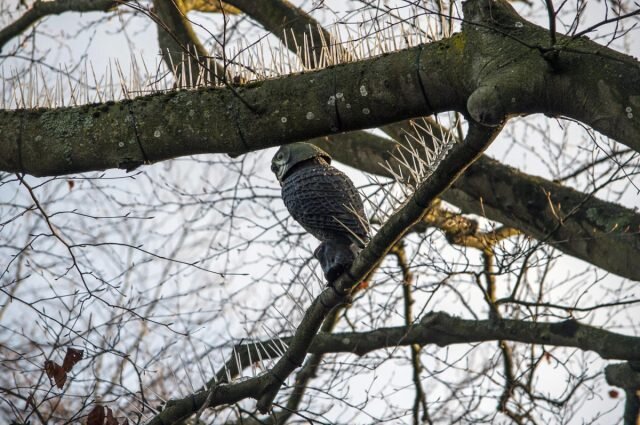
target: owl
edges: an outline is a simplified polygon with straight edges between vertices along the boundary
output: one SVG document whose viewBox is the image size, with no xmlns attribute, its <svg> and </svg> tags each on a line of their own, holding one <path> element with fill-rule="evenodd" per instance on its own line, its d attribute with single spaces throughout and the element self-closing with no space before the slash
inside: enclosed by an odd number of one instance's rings
<svg viewBox="0 0 640 425">
<path fill-rule="evenodd" d="M 313 255 L 319 260 L 326 278 L 331 283 L 350 267 L 358 252 L 368 242 L 369 225 L 365 215 L 362 200 L 352 181 L 343 173 L 330 165 L 331 157 L 324 151 L 308 143 L 296 143 L 280 147 L 273 159 L 271 167 L 282 187 L 282 199 L 292 217 L 308 232 L 322 242 Z"/>
</svg>

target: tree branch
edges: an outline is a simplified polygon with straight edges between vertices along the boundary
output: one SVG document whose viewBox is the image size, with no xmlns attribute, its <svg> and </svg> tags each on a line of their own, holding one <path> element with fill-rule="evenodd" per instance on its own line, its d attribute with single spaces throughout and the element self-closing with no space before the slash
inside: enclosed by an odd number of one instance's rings
<svg viewBox="0 0 640 425">
<path fill-rule="evenodd" d="M 456 97 L 448 81 L 450 74 L 441 68 L 442 63 L 462 57 L 442 54 L 441 46 L 435 43 L 427 46 L 314 72 L 289 76 L 231 89 L 204 89 L 146 96 L 130 101 L 112 102 L 70 108 L 0 111 L 0 144 L 4 147 L 0 155 L 0 170 L 14 170 L 40 176 L 114 168 L 131 169 L 147 161 L 155 162 L 186 155 L 202 153 L 242 153 L 320 136 L 334 132 L 364 128 L 376 123 L 395 121 L 408 117 L 463 107 L 462 99 Z M 425 64 L 416 72 L 416 59 L 421 56 L 442 57 L 439 64 Z M 426 105 L 420 86 L 420 79 L 429 81 L 430 106 Z M 399 79 L 381 79 L 380 75 L 406 75 Z M 337 93 L 342 93 L 341 100 L 331 103 Z M 367 96 L 362 95 L 361 87 L 366 88 Z"/>
<path fill-rule="evenodd" d="M 338 278 L 329 289 L 330 299 L 323 301 L 319 298 L 321 306 L 326 308 L 328 301 L 336 304 L 328 304 L 331 308 L 344 300 L 340 297 L 348 295 L 354 286 L 367 276 L 398 242 L 412 225 L 416 223 L 423 215 L 433 199 L 452 184 L 461 173 L 485 150 L 498 134 L 501 128 L 489 128 L 470 123 L 469 131 L 464 142 L 454 146 L 438 167 L 437 172 L 419 186 L 411 197 L 403 206 L 388 219 L 355 260 L 350 270 Z M 280 378 L 279 382 L 275 382 L 258 401 L 258 407 L 262 412 L 268 409 L 284 380 L 295 368 L 296 363 L 301 361 L 319 326 L 313 323 L 323 311 L 319 305 L 312 305 L 295 334 L 301 338 L 294 338 L 285 356 L 285 360 L 281 359 L 273 369 L 274 375 Z M 303 327 L 307 318 L 311 318 L 308 325 Z M 304 328 L 314 329 L 313 334 Z"/>
<path fill-rule="evenodd" d="M 7 42 L 23 32 L 36 22 L 42 18 L 49 15 L 56 15 L 68 12 L 78 12 L 107 11 L 129 0 L 64 0 L 46 1 L 38 0 L 19 18 L 4 28 L 0 30 L 0 52 Z"/>
<path fill-rule="evenodd" d="M 225 3 L 233 5 L 244 12 L 253 19 L 259 23 L 267 30 L 277 37 L 295 53 L 299 53 L 295 46 L 301 47 L 311 44 L 311 37 L 315 41 L 310 51 L 311 57 L 320 58 L 323 48 L 322 40 L 329 45 L 335 42 L 330 33 L 326 30 L 311 16 L 285 0 L 262 0 L 258 2 L 251 0 L 230 0 Z M 345 51 L 341 51 L 342 56 L 349 54 Z"/>
<path fill-rule="evenodd" d="M 215 59 L 207 60 L 211 55 L 200 42 L 185 14 L 187 10 L 182 0 L 154 0 L 154 6 L 157 17 L 156 24 L 158 32 L 158 41 L 162 57 L 169 68 L 174 72 L 174 76 L 178 86 L 194 87 L 199 81 L 203 84 L 225 78 L 225 67 L 219 64 Z"/>
<path fill-rule="evenodd" d="M 475 320 L 468 320 L 452 316 L 444 312 L 434 312 L 426 315 L 419 321 L 410 326 L 404 326 L 381 328 L 366 332 L 347 332 L 330 334 L 318 333 L 309 347 L 309 353 L 319 354 L 334 353 L 350 353 L 362 356 L 379 349 L 416 344 L 423 346 L 434 344 L 440 347 L 444 347 L 455 344 L 465 344 L 497 341 L 501 340 L 531 344 L 578 348 L 584 351 L 592 351 L 605 359 L 632 360 L 640 360 L 640 337 L 624 335 L 583 324 L 573 320 L 550 323 L 544 323 L 505 319 Z M 256 346 L 264 347 L 275 341 L 268 340 L 258 344 L 245 344 L 236 346 L 236 351 L 241 355 L 249 357 L 245 352 L 251 351 L 251 358 L 258 358 Z M 610 384 L 619 386 L 637 384 L 637 371 L 632 379 L 608 381 Z M 279 355 L 272 351 L 260 349 L 264 359 Z M 290 342 L 291 338 L 281 338 L 282 342 L 286 344 Z M 607 373 L 612 374 L 615 370 L 608 366 Z M 627 375 L 618 374 L 621 378 Z"/>
<path fill-rule="evenodd" d="M 0 170 L 40 175 L 56 175 L 118 167 L 130 169 L 147 161 L 153 162 L 200 153 L 242 153 L 339 132 L 373 127 L 413 117 L 451 110 L 466 112 L 482 123 L 493 125 L 514 114 L 542 113 L 568 116 L 590 126 L 640 152 L 640 112 L 640 92 L 638 61 L 587 40 L 558 36 L 558 42 L 566 46 L 556 60 L 563 73 L 550 68 L 538 48 L 549 32 L 523 20 L 504 1 L 476 0 L 466 2 L 463 32 L 445 40 L 357 62 L 348 63 L 317 71 L 247 84 L 237 89 L 207 89 L 146 96 L 134 100 L 70 108 L 0 111 L 0 144 L 5 147 L 0 157 Z"/>
<path fill-rule="evenodd" d="M 413 424 L 427 423 L 430 425 L 433 423 L 430 416 L 425 392 L 421 381 L 420 374 L 423 368 L 420 357 L 420 351 L 421 347 L 417 344 L 410 345 L 410 352 L 413 376 L 413 381 L 415 389 L 415 396 L 413 408 Z M 404 319 L 406 328 L 410 328 L 414 324 L 413 307 L 414 300 L 413 295 L 413 278 L 402 240 L 392 248 L 391 253 L 395 255 L 402 274 L 402 286 L 404 309 Z M 420 416 L 420 409 L 424 413 Z"/>
<path fill-rule="evenodd" d="M 620 275 L 640 281 L 640 269 L 631 266 L 630 258 L 637 256 L 640 243 L 640 216 L 632 211 L 615 204 L 604 202 L 590 202 L 584 208 L 592 208 L 590 214 L 571 215 L 571 230 L 558 228 L 556 215 L 547 208 L 541 209 L 549 215 L 544 226 L 539 226 L 539 214 L 533 214 L 530 205 L 518 209 L 526 213 L 516 218 L 509 210 L 512 204 L 527 202 L 529 198 L 508 192 L 550 194 L 569 211 L 586 200 L 588 196 L 556 184 L 518 172 L 484 156 L 471 168 L 474 173 L 482 173 L 481 180 L 489 182 L 482 185 L 478 184 L 477 175 L 460 178 L 454 186 L 473 197 L 473 202 L 461 194 L 456 197 L 456 190 L 449 190 L 442 196 L 447 200 L 473 213 L 491 218 L 524 230 L 530 235 L 542 240 L 552 240 L 561 244 L 556 247 L 572 255 Z M 391 177 L 385 168 L 379 165 L 389 161 L 394 169 L 399 165 L 390 156 L 397 146 L 368 133 L 351 134 L 330 136 L 331 140 L 341 140 L 335 145 L 329 145 L 329 153 L 340 161 L 363 170 Z M 310 28 L 325 32 L 324 37 L 328 40 L 330 35 L 309 15 L 283 0 L 268 0 L 258 6 L 253 1 L 233 0 L 234 4 L 259 22 L 278 37 L 282 38 L 284 28 L 289 28 L 294 36 L 298 39 L 297 44 L 302 45 L 304 36 Z M 408 121 L 382 127 L 383 131 L 401 143 L 411 145 L 411 140 L 405 140 L 404 134 L 421 130 L 412 127 Z M 380 154 L 371 160 L 368 167 L 359 167 L 353 163 L 368 155 L 362 153 L 363 143 L 380 144 Z M 433 120 L 428 120 L 436 137 L 443 140 L 446 130 Z M 550 8 L 550 31 L 555 45 L 555 11 Z M 517 189 L 498 193 L 493 183 L 498 181 L 505 183 L 500 187 Z M 470 235 L 466 240 L 466 244 L 477 242 L 481 244 L 487 242 Z M 345 149 L 345 143 L 347 138 L 359 144 Z M 585 240 L 593 240 L 597 248 L 592 251 Z M 428 145 L 432 135 L 421 131 Z M 610 225 L 602 226 L 604 216 Z M 488 199 L 490 214 L 485 208 Z M 320 140 L 318 144 L 326 149 L 325 145 Z M 424 151 L 413 146 L 418 153 Z M 288 43 L 289 48 L 293 48 L 293 43 Z M 616 253 L 613 259 L 611 253 Z"/>
<path fill-rule="evenodd" d="M 640 152 L 640 76 L 638 61 L 631 57 L 603 47 L 585 38 L 576 38 L 556 33 L 555 38 L 558 47 L 553 49 L 553 60 L 549 62 L 549 30 L 526 21 L 505 0 L 466 1 L 463 5 L 463 33 L 465 37 L 465 53 L 471 57 L 474 64 L 482 69 L 481 77 L 469 69 L 468 79 L 480 78 L 467 100 L 467 110 L 476 121 L 488 125 L 500 122 L 508 115 L 539 113 L 568 116 L 586 124 L 606 135 Z"/>
<path fill-rule="evenodd" d="M 619 364 L 608 365 L 605 369 L 605 377 L 608 384 L 622 388 L 625 392 L 626 400 L 625 398 L 624 425 L 637 425 L 640 420 L 640 363 L 636 361 Z"/>
</svg>

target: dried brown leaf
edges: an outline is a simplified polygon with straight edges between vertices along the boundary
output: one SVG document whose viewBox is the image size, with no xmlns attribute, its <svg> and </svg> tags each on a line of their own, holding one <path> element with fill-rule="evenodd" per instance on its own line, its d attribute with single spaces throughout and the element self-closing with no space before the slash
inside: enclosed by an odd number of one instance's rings
<svg viewBox="0 0 640 425">
<path fill-rule="evenodd" d="M 44 365 L 44 369 L 49 379 L 54 381 L 56 386 L 61 390 L 66 382 L 67 374 L 63 367 L 52 361 L 46 360 Z"/>
<path fill-rule="evenodd" d="M 87 425 L 104 425 L 105 415 L 105 411 L 103 406 L 97 405 L 96 405 L 92 411 L 89 414 L 87 418 Z"/>
<path fill-rule="evenodd" d="M 31 407 L 35 407 L 36 405 L 34 398 L 34 394 L 32 392 L 27 398 L 25 401 L 25 409 L 26 409 L 31 406 Z"/>
<path fill-rule="evenodd" d="M 111 409 L 110 408 L 106 408 L 106 421 L 105 425 L 119 425 L 118 421 L 115 418 Z"/>
<path fill-rule="evenodd" d="M 80 361 L 83 357 L 83 350 L 77 350 L 72 348 L 68 348 L 63 363 L 63 369 L 68 372 L 72 369 L 74 365 Z"/>
</svg>

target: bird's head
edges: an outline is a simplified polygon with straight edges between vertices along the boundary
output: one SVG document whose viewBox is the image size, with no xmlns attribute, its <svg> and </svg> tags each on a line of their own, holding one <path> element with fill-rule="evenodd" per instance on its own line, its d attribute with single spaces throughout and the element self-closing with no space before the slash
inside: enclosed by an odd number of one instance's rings
<svg viewBox="0 0 640 425">
<path fill-rule="evenodd" d="M 331 157 L 323 150 L 311 144 L 302 142 L 284 145 L 277 151 L 272 160 L 271 169 L 277 177 L 278 181 L 282 182 L 287 174 L 295 165 L 308 160 L 316 158 L 322 158 L 329 163 L 331 162 Z"/>
</svg>

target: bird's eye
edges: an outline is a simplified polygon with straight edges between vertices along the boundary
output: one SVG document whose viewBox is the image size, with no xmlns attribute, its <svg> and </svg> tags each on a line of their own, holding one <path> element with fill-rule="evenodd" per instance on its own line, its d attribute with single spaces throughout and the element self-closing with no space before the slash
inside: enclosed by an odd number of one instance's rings
<svg viewBox="0 0 640 425">
<path fill-rule="evenodd" d="M 276 157 L 277 160 L 283 160 L 284 158 L 284 157 L 283 153 L 278 153 Z"/>
</svg>

